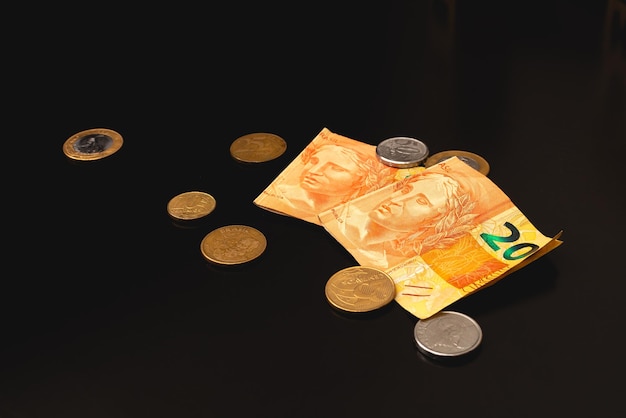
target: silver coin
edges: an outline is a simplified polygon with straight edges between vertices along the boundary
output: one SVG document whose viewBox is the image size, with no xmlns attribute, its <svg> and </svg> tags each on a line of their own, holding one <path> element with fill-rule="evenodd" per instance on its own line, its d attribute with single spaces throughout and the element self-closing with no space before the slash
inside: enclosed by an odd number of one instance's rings
<svg viewBox="0 0 626 418">
<path fill-rule="evenodd" d="M 482 331 L 478 323 L 467 315 L 452 311 L 442 311 L 428 318 L 419 320 L 416 324 L 414 330 L 414 335 L 419 351 L 432 358 L 446 358 L 462 356 L 469 353 L 475 349 L 481 344 L 482 338 Z"/>
<path fill-rule="evenodd" d="M 384 140 L 377 145 L 376 150 L 376 154 L 380 162 L 393 167 L 400 168 L 409 168 L 418 166 L 426 160 L 429 154 L 429 149 L 425 143 L 415 138 L 407 137 L 393 137 Z"/>
</svg>

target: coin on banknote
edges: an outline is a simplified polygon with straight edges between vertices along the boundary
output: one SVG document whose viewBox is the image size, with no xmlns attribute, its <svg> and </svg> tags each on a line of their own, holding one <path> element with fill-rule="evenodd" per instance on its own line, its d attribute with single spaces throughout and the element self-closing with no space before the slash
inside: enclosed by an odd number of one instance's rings
<svg viewBox="0 0 626 418">
<path fill-rule="evenodd" d="M 208 233 L 203 239 L 201 243 L 201 251 L 206 260 L 221 265 L 231 265 L 242 264 L 253 260 L 260 256 L 266 249 L 267 243 L 264 234 L 255 228 L 245 225 L 227 225 L 216 229 Z"/>
<path fill-rule="evenodd" d="M 489 174 L 490 167 L 487 161 L 482 157 L 472 152 L 457 150 L 450 150 L 437 153 L 429 157 L 424 164 L 427 168 L 454 156 L 458 157 L 459 159 L 467 164 L 471 167 L 485 175 Z"/>
<path fill-rule="evenodd" d="M 452 311 L 441 311 L 425 319 L 420 319 L 416 324 L 414 330 L 414 335 L 418 350 L 427 356 L 436 359 L 458 357 L 468 354 L 478 347 L 482 340 L 482 331 L 479 325 L 475 320 L 464 314 Z"/>
<path fill-rule="evenodd" d="M 285 140 L 280 136 L 270 133 L 261 133 L 263 132 L 244 135 L 236 139 L 231 143 L 230 150 L 231 156 L 238 161 L 249 163 L 259 163 L 269 161 L 277 158 L 285 152 L 287 146 Z"/>
<path fill-rule="evenodd" d="M 392 301 L 395 296 L 395 284 L 392 278 L 388 274 L 381 270 L 375 268 L 360 266 L 353 266 L 341 270 L 332 275 L 325 285 L 325 294 L 327 299 L 331 305 L 338 309 L 349 312 L 368 312 L 383 307 Z"/>
<path fill-rule="evenodd" d="M 383 140 L 376 147 L 376 154 L 380 162 L 389 166 L 399 168 L 409 168 L 418 166 L 426 160 L 429 154 L 429 150 L 426 144 L 419 139 L 408 137 L 394 137 Z"/>
<path fill-rule="evenodd" d="M 206 192 L 198 191 L 187 191 L 179 194 L 170 199 L 167 205 L 167 211 L 170 216 L 176 220 L 181 220 L 183 221 L 200 219 L 209 214 L 216 208 L 216 201 L 214 197 Z"/>
<path fill-rule="evenodd" d="M 123 138 L 119 133 L 113 130 L 104 128 L 93 128 L 95 129 L 84 130 L 73 135 L 66 140 L 63 146 L 63 152 L 69 159 L 84 161 L 98 160 L 104 158 L 113 154 L 119 150 L 123 143 Z"/>
</svg>

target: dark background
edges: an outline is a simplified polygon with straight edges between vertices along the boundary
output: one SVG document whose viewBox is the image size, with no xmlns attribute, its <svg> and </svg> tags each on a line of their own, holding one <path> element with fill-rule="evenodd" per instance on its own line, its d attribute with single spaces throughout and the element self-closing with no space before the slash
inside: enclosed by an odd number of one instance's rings
<svg viewBox="0 0 626 418">
<path fill-rule="evenodd" d="M 5 14 L 4 61 L 4 264 L 0 290 L 0 418 L 67 417 L 459 417 L 623 416 L 624 334 L 626 279 L 623 272 L 624 156 L 626 135 L 626 4 L 620 0 L 557 0 L 512 2 L 453 0 L 279 3 L 237 2 L 191 6 L 160 2 L 144 8 L 104 4 L 14 8 Z M 324 284 L 333 273 L 356 262 L 323 228 L 265 211 L 251 202 L 322 128 L 374 145 L 389 136 L 415 136 L 427 143 L 432 153 L 453 149 L 473 151 L 491 163 L 489 175 L 541 232 L 552 237 L 562 229 L 564 245 L 498 283 L 449 306 L 476 319 L 484 332 L 482 347 L 472 359 L 456 364 L 438 364 L 418 354 L 412 334 L 416 319 L 394 303 L 375 315 L 351 317 L 335 313 L 324 298 Z M 269 241 L 264 255 L 251 265 L 228 268 L 209 266 L 200 255 L 200 240 L 212 229 L 235 222 L 257 227 Z M 120 152 L 89 164 L 72 162 L 61 153 L 66 138 L 90 128 L 113 128 L 125 138 Z M 288 141 L 287 151 L 276 161 L 253 165 L 238 164 L 228 153 L 231 141 L 251 132 L 273 132 Z M 216 197 L 216 210 L 196 228 L 180 228 L 169 220 L 165 204 L 176 194 L 197 188 Z"/>
</svg>

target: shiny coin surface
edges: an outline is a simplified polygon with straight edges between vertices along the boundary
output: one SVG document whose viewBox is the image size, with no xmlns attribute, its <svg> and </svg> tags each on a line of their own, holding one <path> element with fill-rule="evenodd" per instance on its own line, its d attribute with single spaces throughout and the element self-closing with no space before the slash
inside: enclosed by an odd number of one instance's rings
<svg viewBox="0 0 626 418">
<path fill-rule="evenodd" d="M 478 347 L 482 340 L 482 331 L 478 323 L 467 315 L 452 311 L 441 311 L 428 318 L 419 320 L 415 326 L 414 331 L 414 336 L 419 350 L 424 354 L 433 358 L 445 358 L 462 356 L 469 353 Z"/>
<path fill-rule="evenodd" d="M 395 296 L 395 285 L 393 280 L 389 275 L 382 271 L 374 268 L 358 266 L 343 269 L 332 275 L 325 285 L 325 294 L 327 299 L 331 305 L 338 309 L 349 312 L 368 312 L 383 307 L 392 301 Z"/>
<path fill-rule="evenodd" d="M 429 154 L 429 149 L 425 143 L 417 139 L 409 137 L 393 137 L 382 141 L 376 146 L 376 154 L 380 162 L 389 166 L 400 168 L 408 168 L 415 167 L 423 163 L 427 158 Z"/>
<path fill-rule="evenodd" d="M 285 140 L 279 136 L 269 133 L 252 133 L 240 137 L 231 143 L 230 150 L 231 156 L 235 159 L 241 162 L 252 163 L 257 163 L 269 161 L 277 158 L 285 152 L 287 146 Z"/>
<path fill-rule="evenodd" d="M 211 213 L 216 208 L 216 201 L 213 196 L 207 193 L 199 191 L 190 191 L 176 195 L 168 202 L 167 207 L 168 214 L 175 219 L 180 220 L 194 220 L 199 219 Z"/>
<path fill-rule="evenodd" d="M 244 225 L 228 225 L 216 229 L 207 234 L 203 239 L 201 243 L 201 251 L 204 257 L 209 261 L 217 264 L 226 265 L 232 265 L 245 263 L 253 260 L 260 256 L 266 248 L 267 242 L 263 233 L 252 227 Z"/>
<path fill-rule="evenodd" d="M 469 165 L 471 167 L 485 175 L 489 174 L 490 167 L 487 161 L 482 157 L 476 154 L 467 151 L 455 150 L 450 150 L 437 153 L 428 158 L 425 164 L 426 167 L 429 167 L 454 156 L 458 157 L 462 161 Z"/>
<path fill-rule="evenodd" d="M 101 159 L 111 155 L 118 151 L 122 147 L 123 141 L 122 136 L 117 132 L 109 129 L 101 128 L 95 128 L 76 133 L 66 140 L 63 146 L 63 151 L 66 156 L 75 160 L 88 161 Z"/>
</svg>

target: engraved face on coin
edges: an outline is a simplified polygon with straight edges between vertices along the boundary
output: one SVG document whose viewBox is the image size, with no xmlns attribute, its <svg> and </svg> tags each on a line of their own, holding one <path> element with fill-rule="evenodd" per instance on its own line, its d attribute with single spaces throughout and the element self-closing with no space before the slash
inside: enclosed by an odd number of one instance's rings
<svg viewBox="0 0 626 418">
<path fill-rule="evenodd" d="M 211 213 L 216 208 L 216 201 L 213 196 L 207 193 L 199 191 L 190 191 L 176 195 L 168 202 L 167 207 L 168 214 L 173 218 L 177 220 L 194 220 L 199 219 Z"/>
<path fill-rule="evenodd" d="M 76 133 L 66 140 L 63 146 L 63 152 L 69 158 L 82 161 L 88 161 L 101 159 L 111 155 L 120 149 L 123 143 L 123 139 L 121 135 L 115 131 L 103 128 L 95 128 Z"/>
<path fill-rule="evenodd" d="M 369 267 L 356 266 L 343 269 L 332 275 L 325 285 L 325 294 L 327 299 L 331 305 L 338 309 L 349 312 L 368 312 L 383 307 L 392 301 L 395 296 L 395 285 L 393 279 L 383 271 Z"/>
<path fill-rule="evenodd" d="M 419 320 L 416 324 L 414 330 L 414 336 L 418 349 L 424 354 L 432 358 L 438 359 L 462 356 L 469 353 L 478 347 L 482 340 L 482 331 L 477 322 L 468 316 L 454 311 L 441 311 L 428 318 Z"/>
<path fill-rule="evenodd" d="M 203 239 L 201 243 L 201 251 L 206 260 L 221 265 L 231 265 L 242 264 L 253 260 L 260 256 L 266 248 L 267 242 L 263 233 L 252 227 L 244 225 L 228 225 L 216 229 L 207 234 Z"/>
<path fill-rule="evenodd" d="M 434 165 L 454 156 L 458 157 L 462 161 L 471 167 L 485 175 L 489 174 L 490 167 L 487 161 L 482 157 L 472 152 L 457 150 L 450 150 L 437 153 L 428 158 L 424 165 L 427 167 Z"/>
<path fill-rule="evenodd" d="M 389 166 L 400 168 L 408 168 L 415 167 L 421 164 L 427 159 L 429 152 L 427 145 L 423 142 L 417 139 L 409 137 L 393 137 L 382 141 L 376 146 L 376 154 L 380 162 Z"/>
<path fill-rule="evenodd" d="M 269 133 L 252 133 L 240 137 L 231 143 L 230 150 L 231 156 L 235 159 L 241 162 L 252 163 L 257 163 L 269 161 L 277 158 L 283 154 L 286 150 L 287 145 L 284 139 L 277 135 Z"/>
</svg>

